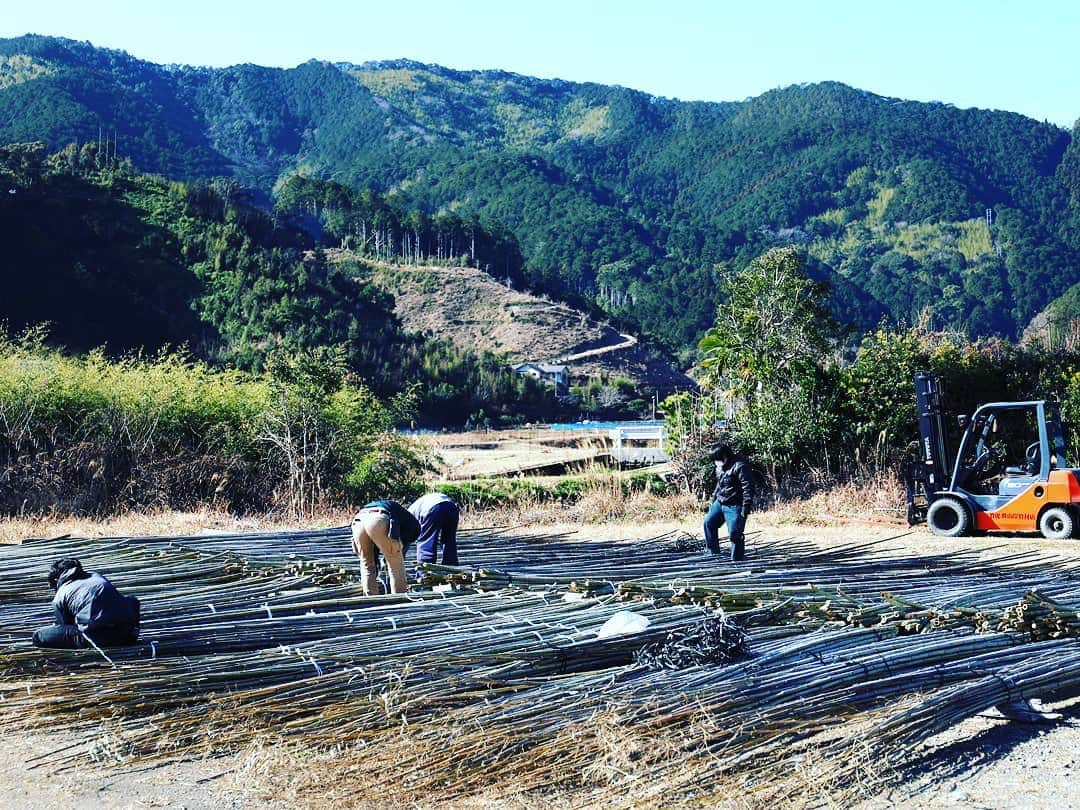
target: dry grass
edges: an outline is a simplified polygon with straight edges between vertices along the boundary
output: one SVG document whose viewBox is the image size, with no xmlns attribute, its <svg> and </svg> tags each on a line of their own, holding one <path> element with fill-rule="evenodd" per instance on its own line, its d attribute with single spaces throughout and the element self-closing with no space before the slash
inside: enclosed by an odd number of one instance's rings
<svg viewBox="0 0 1080 810">
<path fill-rule="evenodd" d="M 437 754 L 454 742 L 456 731 L 449 727 L 442 730 L 445 740 L 430 731 L 414 734 L 406 724 L 395 737 L 380 736 L 377 746 L 359 744 L 318 751 L 269 738 L 255 742 L 244 752 L 231 776 L 233 789 L 252 799 L 273 799 L 290 807 L 383 808 L 425 808 L 448 807 L 473 809 L 554 810 L 600 806 L 619 808 L 714 807 L 735 810 L 764 810 L 778 806 L 797 808 L 843 806 L 826 770 L 816 767 L 809 750 L 802 765 L 773 761 L 763 767 L 776 768 L 775 779 L 750 786 L 741 773 L 719 774 L 715 757 L 693 752 L 704 742 L 724 732 L 724 719 L 699 711 L 680 729 L 649 727 L 613 708 L 592 717 L 587 724 L 568 729 L 565 744 L 594 754 L 586 767 L 546 766 L 510 745 L 503 755 L 519 760 L 521 784 L 505 779 L 469 794 L 457 794 L 444 774 L 435 769 L 417 771 L 413 768 L 426 760 L 425 750 Z M 551 783 L 538 785 L 535 769 L 550 771 Z"/>
<path fill-rule="evenodd" d="M 65 534 L 85 537 L 183 535 L 216 532 L 252 532 L 333 527 L 350 523 L 352 510 L 324 510 L 306 521 L 277 514 L 239 517 L 222 511 L 207 509 L 192 512 L 164 511 L 134 512 L 103 518 L 56 515 L 0 519 L 0 543 L 9 544 L 35 537 L 54 537 Z M 618 476 L 597 477 L 578 501 L 567 503 L 533 500 L 485 510 L 466 510 L 463 515 L 463 528 L 544 525 L 594 526 L 600 524 L 632 525 L 687 524 L 696 532 L 705 503 L 685 493 L 660 496 L 650 492 L 625 493 Z M 901 524 L 904 515 L 904 486 L 897 475 L 884 474 L 821 491 L 803 500 L 785 501 L 752 516 L 752 522 L 764 525 L 834 526 L 838 523 Z"/>
<path fill-rule="evenodd" d="M 806 498 L 779 503 L 770 510 L 773 519 L 778 523 L 788 522 L 807 526 L 832 526 L 840 522 L 855 523 L 893 524 L 903 519 L 906 512 L 906 497 L 904 485 L 898 474 L 891 471 L 869 475 L 824 489 Z"/>
<path fill-rule="evenodd" d="M 649 492 L 621 493 L 617 483 L 613 485 L 600 485 L 590 489 L 577 501 L 569 503 L 528 499 L 506 505 L 479 510 L 465 510 L 463 518 L 465 525 L 477 527 L 568 524 L 572 525 L 660 523 L 678 521 L 701 511 L 700 505 L 695 498 L 683 495 L 660 496 Z"/>
<path fill-rule="evenodd" d="M 238 764 L 229 776 L 228 789 L 253 802 L 276 801 L 291 807 L 314 806 L 310 795 L 305 799 L 315 785 L 318 775 L 322 775 L 338 761 L 341 751 L 335 749 L 320 751 L 291 744 L 272 737 L 265 737 L 255 740 L 238 758 Z M 330 785 L 324 785 L 321 797 L 324 807 Z M 348 776 L 339 770 L 335 777 L 341 781 Z M 349 779 L 351 788 L 354 780 Z"/>
<path fill-rule="evenodd" d="M 301 520 L 275 515 L 237 517 L 228 513 L 206 509 L 193 512 L 157 511 L 140 513 L 132 512 L 103 518 L 51 515 L 33 517 L 0 519 L 0 543 L 9 544 L 36 537 L 54 537 L 66 534 L 94 538 L 116 536 L 188 535 L 206 532 L 253 532 L 294 529 L 307 529 L 346 525 L 351 519 L 352 513 L 348 511 L 326 511 L 309 520 Z"/>
<path fill-rule="evenodd" d="M 472 526 L 532 525 L 661 524 L 689 524 L 691 531 L 697 531 L 707 504 L 705 500 L 682 492 L 661 496 L 648 492 L 624 493 L 618 476 L 595 476 L 578 502 L 520 501 L 509 505 L 465 512 L 465 524 Z M 824 489 L 806 498 L 778 502 L 753 514 L 751 522 L 761 525 L 835 526 L 841 524 L 903 525 L 906 506 L 904 486 L 898 475 L 891 473 L 879 473 Z"/>
<path fill-rule="evenodd" d="M 397 738 L 380 738 L 378 750 L 363 743 L 320 750 L 270 737 L 256 740 L 242 752 L 226 786 L 230 791 L 256 803 L 266 802 L 296 808 L 336 808 L 340 810 L 386 810 L 451 807 L 473 810 L 544 810 L 581 805 L 564 793 L 529 794 L 506 788 L 453 798 L 448 804 L 446 795 L 418 792 L 405 786 L 402 781 L 399 763 L 423 759 L 424 745 L 415 741 L 406 727 Z"/>
</svg>

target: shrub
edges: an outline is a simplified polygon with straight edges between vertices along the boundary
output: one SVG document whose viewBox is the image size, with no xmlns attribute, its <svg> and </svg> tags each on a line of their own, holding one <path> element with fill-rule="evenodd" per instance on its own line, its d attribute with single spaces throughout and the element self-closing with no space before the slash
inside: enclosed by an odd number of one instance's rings
<svg viewBox="0 0 1080 810">
<path fill-rule="evenodd" d="M 0 334 L 0 509 L 4 514 L 61 511 L 98 514 L 145 507 L 187 508 L 208 503 L 237 511 L 283 508 L 297 515 L 308 514 L 317 506 L 392 494 L 414 494 L 427 462 L 417 446 L 394 432 L 394 425 L 407 417 L 414 398 L 406 394 L 386 404 L 347 374 L 342 353 L 333 349 L 304 354 L 275 354 L 262 376 L 213 369 L 176 351 L 109 361 L 100 350 L 83 357 L 70 357 L 45 346 L 43 330 L 33 330 L 16 339 Z"/>
</svg>

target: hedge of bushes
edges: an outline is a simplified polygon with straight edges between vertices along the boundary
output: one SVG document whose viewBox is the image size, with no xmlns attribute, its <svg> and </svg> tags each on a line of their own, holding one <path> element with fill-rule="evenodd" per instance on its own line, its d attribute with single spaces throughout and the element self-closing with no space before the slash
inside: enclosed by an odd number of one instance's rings
<svg viewBox="0 0 1080 810">
<path fill-rule="evenodd" d="M 1080 353 L 1074 345 L 1019 344 L 996 339 L 974 341 L 954 332 L 941 332 L 918 326 L 910 328 L 883 327 L 863 337 L 853 357 L 844 361 L 832 356 L 792 384 L 759 389 L 753 403 L 734 401 L 725 406 L 723 391 L 714 391 L 708 396 L 681 394 L 664 401 L 670 444 L 681 478 L 694 490 L 705 491 L 710 470 L 703 448 L 722 438 L 736 444 L 762 472 L 764 481 L 788 497 L 862 473 L 898 469 L 918 438 L 914 383 L 914 373 L 923 369 L 941 375 L 953 449 L 959 433 L 954 416 L 972 413 L 979 404 L 993 401 L 1054 400 L 1060 404 L 1071 464 L 1080 464 Z M 726 418 L 723 432 L 716 424 Z"/>
<path fill-rule="evenodd" d="M 100 351 L 76 358 L 46 347 L 39 331 L 14 338 L 0 335 L 0 513 L 37 514 L 54 510 L 79 514 L 100 514 L 134 508 L 187 508 L 212 503 L 237 512 L 279 510 L 305 514 L 324 504 L 356 502 L 392 493 L 403 498 L 415 493 L 425 462 L 418 447 L 393 433 L 394 424 L 406 417 L 411 401 L 407 395 L 389 402 L 379 400 L 362 383 L 349 377 L 344 360 L 333 351 L 275 356 L 263 376 L 216 370 L 175 351 L 111 361 Z"/>
</svg>

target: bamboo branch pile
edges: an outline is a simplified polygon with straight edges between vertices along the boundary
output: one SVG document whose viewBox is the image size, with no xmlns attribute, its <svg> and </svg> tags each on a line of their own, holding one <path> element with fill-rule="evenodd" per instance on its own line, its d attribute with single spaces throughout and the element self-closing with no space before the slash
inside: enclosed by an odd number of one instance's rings
<svg viewBox="0 0 1080 810">
<path fill-rule="evenodd" d="M 899 762 L 935 731 L 1003 699 L 1074 687 L 1080 679 L 1080 584 L 1077 563 L 1028 552 L 981 560 L 973 553 L 909 555 L 888 550 L 888 543 L 852 543 L 824 550 L 796 538 L 757 544 L 749 565 L 739 566 L 682 551 L 669 534 L 639 542 L 576 542 L 566 536 L 520 538 L 509 531 L 463 533 L 460 546 L 471 567 L 424 566 L 426 588 L 395 596 L 363 597 L 346 529 L 313 532 L 183 537 L 37 540 L 0 550 L 6 574 L 0 593 L 0 661 L 8 677 L 0 692 L 0 728 L 72 728 L 86 735 L 89 750 L 61 750 L 42 760 L 53 768 L 75 765 L 89 755 L 134 761 L 233 752 L 261 735 L 296 740 L 311 746 L 344 746 L 339 765 L 388 774 L 406 790 L 436 799 L 476 792 L 499 795 L 553 788 L 617 796 L 630 787 L 647 800 L 654 788 L 707 800 L 734 774 L 748 791 L 770 785 L 778 769 L 812 744 L 819 757 L 836 759 L 845 791 L 859 782 L 846 729 L 873 724 L 862 745 L 884 763 Z M 50 621 L 44 575 L 54 558 L 75 555 L 144 602 L 143 633 L 138 646 L 110 651 L 111 664 L 94 651 L 40 651 L 27 643 L 32 629 Z M 635 631 L 608 634 L 630 612 Z"/>
</svg>

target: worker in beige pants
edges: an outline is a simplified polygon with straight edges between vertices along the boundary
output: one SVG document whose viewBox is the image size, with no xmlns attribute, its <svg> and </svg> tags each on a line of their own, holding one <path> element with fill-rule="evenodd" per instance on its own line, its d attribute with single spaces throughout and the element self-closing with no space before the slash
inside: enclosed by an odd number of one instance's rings
<svg viewBox="0 0 1080 810">
<path fill-rule="evenodd" d="M 404 542 L 414 541 L 420 527 L 411 515 L 396 502 L 383 500 L 369 503 L 358 512 L 352 523 L 352 546 L 360 561 L 362 584 L 365 595 L 379 594 L 383 592 L 381 585 L 378 581 L 378 557 L 376 549 L 386 557 L 389 569 L 391 592 L 402 593 L 408 589 L 403 556 Z M 409 517 L 403 520 L 402 512 Z"/>
</svg>

